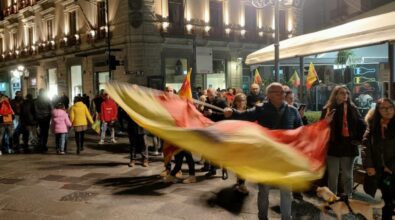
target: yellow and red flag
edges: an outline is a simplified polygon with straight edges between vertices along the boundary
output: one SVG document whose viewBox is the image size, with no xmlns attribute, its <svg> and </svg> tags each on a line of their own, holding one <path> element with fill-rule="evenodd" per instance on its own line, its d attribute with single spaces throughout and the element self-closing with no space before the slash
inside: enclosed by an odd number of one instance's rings
<svg viewBox="0 0 395 220">
<path fill-rule="evenodd" d="M 175 95 L 170 96 L 162 92 L 130 84 L 113 82 L 106 85 L 106 90 L 110 95 L 129 115 L 139 125 L 168 142 L 185 150 L 200 154 L 205 158 L 234 172 L 240 177 L 253 182 L 263 183 L 296 189 L 306 189 L 311 181 L 321 178 L 323 174 L 326 151 L 326 146 L 329 136 L 329 125 L 325 120 L 293 130 L 269 130 L 255 123 L 245 121 L 227 120 L 214 123 L 199 112 L 191 101 L 183 99 Z M 318 130 L 321 135 L 316 135 Z"/>
<path fill-rule="evenodd" d="M 298 74 L 296 70 L 295 70 L 293 74 L 290 78 L 288 84 L 289 84 L 295 88 L 300 86 L 300 79 Z"/>
<path fill-rule="evenodd" d="M 255 69 L 254 82 L 254 83 L 259 85 L 260 87 L 262 83 L 262 79 L 258 70 L 258 69 L 259 68 Z"/>
<path fill-rule="evenodd" d="M 190 68 L 186 76 L 180 89 L 178 93 L 179 97 L 180 97 L 187 100 L 192 100 L 192 91 L 191 87 L 190 76 L 192 72 L 192 68 Z M 181 151 L 181 149 L 175 146 L 168 143 L 169 142 L 164 142 L 163 150 L 164 158 L 164 163 L 166 164 L 170 162 L 173 155 L 174 155 Z"/>
<path fill-rule="evenodd" d="M 314 63 L 310 63 L 307 77 L 306 78 L 306 88 L 309 89 L 311 88 L 316 81 L 318 81 L 318 76 L 313 64 Z"/>
</svg>

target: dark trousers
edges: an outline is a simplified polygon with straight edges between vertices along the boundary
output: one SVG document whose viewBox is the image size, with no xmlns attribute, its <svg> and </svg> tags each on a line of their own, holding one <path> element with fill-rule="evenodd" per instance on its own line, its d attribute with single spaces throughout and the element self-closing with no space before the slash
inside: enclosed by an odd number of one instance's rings
<svg viewBox="0 0 395 220">
<path fill-rule="evenodd" d="M 48 137 L 50 122 L 50 117 L 46 117 L 48 118 L 38 119 L 38 124 L 40 131 L 39 136 L 39 140 L 40 148 L 45 151 L 49 150 L 47 149 L 47 145 Z"/>
<path fill-rule="evenodd" d="M 84 135 L 85 131 L 81 131 L 79 132 L 75 132 L 75 139 L 77 148 L 77 152 L 81 151 L 85 148 L 83 148 L 84 140 Z"/>
<path fill-rule="evenodd" d="M 381 177 L 378 185 L 382 193 L 382 197 L 385 203 L 385 205 L 382 210 L 382 219 L 385 220 L 391 220 L 392 218 L 393 211 L 395 207 L 395 205 L 393 201 L 395 192 L 395 176 L 384 172 L 381 175 Z"/>
<path fill-rule="evenodd" d="M 188 165 L 189 170 L 189 174 L 190 176 L 194 176 L 195 174 L 195 164 L 191 153 L 186 151 L 182 151 L 180 152 L 174 156 L 175 158 L 175 166 L 171 172 L 170 175 L 175 176 L 181 169 L 184 157 L 185 157 Z"/>
</svg>

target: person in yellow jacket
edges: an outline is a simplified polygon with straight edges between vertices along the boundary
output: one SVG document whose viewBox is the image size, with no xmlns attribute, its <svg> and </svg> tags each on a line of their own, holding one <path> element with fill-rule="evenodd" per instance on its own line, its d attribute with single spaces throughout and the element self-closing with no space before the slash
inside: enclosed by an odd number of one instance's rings
<svg viewBox="0 0 395 220">
<path fill-rule="evenodd" d="M 92 116 L 91 115 L 86 105 L 82 102 L 82 98 L 80 97 L 75 97 L 74 100 L 74 104 L 70 109 L 69 114 L 71 123 L 74 128 L 75 133 L 75 137 L 77 148 L 77 154 L 79 154 L 81 150 L 82 151 L 83 151 L 84 135 L 85 132 L 88 128 L 88 123 L 93 124 Z"/>
</svg>

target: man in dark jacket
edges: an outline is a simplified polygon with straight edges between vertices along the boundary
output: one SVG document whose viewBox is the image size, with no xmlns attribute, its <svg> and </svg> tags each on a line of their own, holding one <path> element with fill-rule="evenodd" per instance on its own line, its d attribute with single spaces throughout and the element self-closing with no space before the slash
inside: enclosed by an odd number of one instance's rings
<svg viewBox="0 0 395 220">
<path fill-rule="evenodd" d="M 50 124 L 51 115 L 52 107 L 50 101 L 48 97 L 45 97 L 44 89 L 40 89 L 39 92 L 38 98 L 35 100 L 34 105 L 35 113 L 35 117 L 37 120 L 40 131 L 39 134 L 39 151 L 43 152 L 47 152 L 48 150 L 47 145 L 49 128 Z"/>
<path fill-rule="evenodd" d="M 261 103 L 265 100 L 265 96 L 261 93 L 259 85 L 255 83 L 252 83 L 250 87 L 250 93 L 247 97 L 247 107 L 250 108 L 254 107 L 257 104 Z"/>
<path fill-rule="evenodd" d="M 215 89 L 211 88 L 207 90 L 207 96 L 206 103 L 207 103 L 220 108 L 221 109 L 223 109 L 227 107 L 227 102 L 223 99 L 219 98 Z M 215 109 L 208 108 L 206 107 L 203 112 L 205 116 L 211 119 L 211 120 L 215 122 L 220 121 L 224 119 L 224 113 Z M 209 163 L 210 162 L 205 162 L 205 164 L 201 171 L 209 171 L 205 175 L 208 177 L 216 175 L 216 170 L 217 168 Z"/>
<path fill-rule="evenodd" d="M 296 108 L 287 104 L 285 101 L 285 96 L 283 88 L 280 83 L 272 83 L 267 88 L 267 92 L 268 101 L 244 112 L 240 112 L 227 108 L 225 111 L 225 116 L 228 117 L 232 116 L 237 119 L 241 119 L 251 121 L 257 121 L 262 126 L 271 129 L 293 129 L 302 126 L 301 118 Z M 268 199 L 270 186 L 261 184 L 259 185 L 258 200 L 258 216 L 260 220 L 268 220 L 268 209 L 269 203 Z M 282 219 L 292 219 L 291 213 L 292 195 L 290 191 L 284 189 L 280 189 L 280 206 Z"/>
<path fill-rule="evenodd" d="M 26 94 L 26 98 L 23 102 L 21 109 L 20 121 L 21 129 L 21 133 L 23 137 L 23 146 L 25 154 L 30 152 L 28 145 L 29 139 L 29 137 L 33 139 L 32 143 L 35 144 L 36 140 L 37 128 L 37 123 L 35 109 L 34 102 L 33 98 L 31 94 Z M 19 139 L 19 134 L 17 138 Z"/>
<path fill-rule="evenodd" d="M 15 115 L 14 120 L 13 119 L 15 130 L 14 128 L 13 139 L 13 143 L 15 151 L 19 151 L 19 140 L 18 138 L 21 132 L 20 117 L 21 113 L 21 109 L 23 101 L 23 99 L 21 91 L 16 91 L 15 94 L 15 98 L 10 101 L 11 106 L 14 111 Z"/>
</svg>

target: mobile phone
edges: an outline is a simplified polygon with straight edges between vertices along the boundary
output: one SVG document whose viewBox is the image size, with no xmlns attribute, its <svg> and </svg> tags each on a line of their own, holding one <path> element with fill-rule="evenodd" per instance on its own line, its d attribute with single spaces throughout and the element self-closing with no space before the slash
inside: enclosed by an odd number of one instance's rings
<svg viewBox="0 0 395 220">
<path fill-rule="evenodd" d="M 305 109 L 306 107 L 306 105 L 305 104 L 301 104 L 298 109 L 300 112 L 301 109 Z"/>
</svg>

